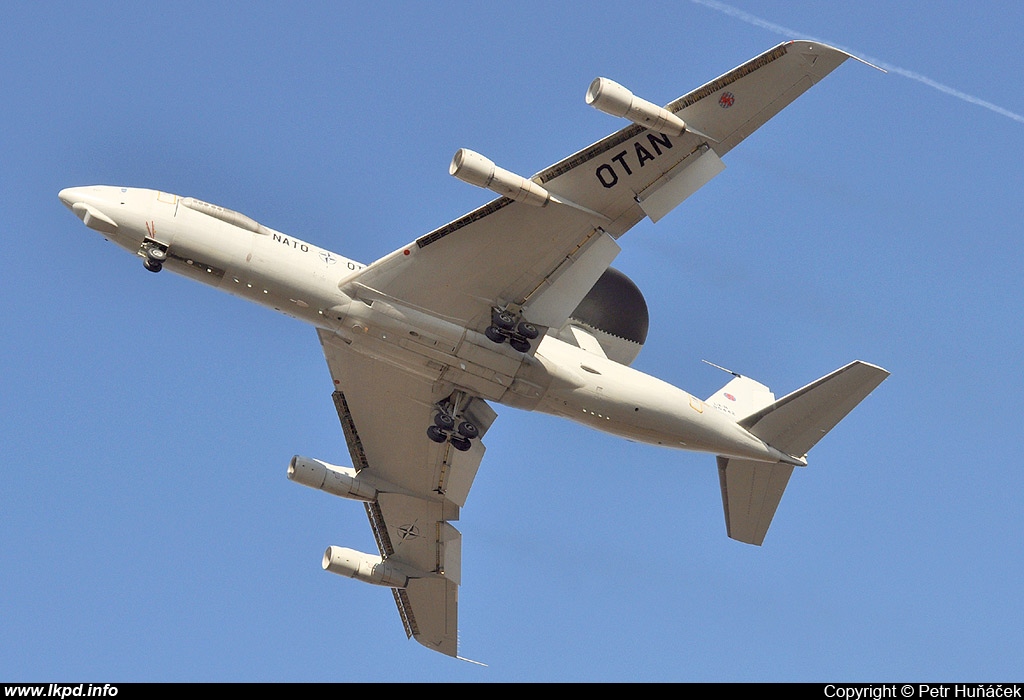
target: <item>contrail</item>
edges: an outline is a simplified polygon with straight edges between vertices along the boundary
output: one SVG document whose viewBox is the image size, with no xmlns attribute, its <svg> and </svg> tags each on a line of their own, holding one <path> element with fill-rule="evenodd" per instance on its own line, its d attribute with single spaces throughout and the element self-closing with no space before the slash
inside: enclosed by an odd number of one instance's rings
<svg viewBox="0 0 1024 700">
<path fill-rule="evenodd" d="M 752 25 L 790 38 L 803 39 L 829 44 L 889 72 L 914 80 L 963 101 L 989 110 L 1024 124 L 1024 117 L 992 103 L 942 84 L 918 73 L 894 66 L 870 57 L 863 56 L 854 51 L 768 21 L 736 8 L 714 0 L 690 0 L 694 3 L 722 13 Z"/>
</svg>

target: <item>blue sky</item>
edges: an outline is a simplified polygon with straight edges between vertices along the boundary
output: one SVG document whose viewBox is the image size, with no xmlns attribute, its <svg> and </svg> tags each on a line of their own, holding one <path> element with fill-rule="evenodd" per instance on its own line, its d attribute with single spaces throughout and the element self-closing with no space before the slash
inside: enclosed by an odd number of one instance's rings
<svg viewBox="0 0 1024 700">
<path fill-rule="evenodd" d="M 1020 417 L 1011 410 L 1023 392 L 1021 154 L 1024 150 L 1022 18 L 1017 2 L 699 2 L 666 3 L 303 3 L 11 3 L 0 26 L 0 113 L 4 380 L 0 385 L 0 572 L 0 681 L 641 681 L 1020 680 L 1024 642 Z M 664 104 L 786 39 L 788 32 L 833 43 L 893 69 L 886 75 L 850 60 L 724 158 L 728 169 L 656 226 L 644 221 L 623 238 L 617 265 L 645 291 L 652 332 L 635 366 L 705 397 L 728 378 L 699 361 L 705 358 L 763 381 L 782 395 L 855 358 L 885 366 L 893 375 L 810 453 L 810 466 L 795 473 L 762 549 L 726 538 L 714 458 L 630 443 L 552 418 L 498 406 L 485 458 L 459 525 L 464 537 L 460 620 L 462 652 L 487 668 L 439 656 L 406 639 L 389 592 L 321 572 L 324 546 L 374 547 L 362 507 L 288 482 L 285 466 L 296 452 L 346 464 L 347 452 L 331 401 L 329 376 L 313 329 L 182 278 L 155 274 L 80 224 L 56 199 L 63 186 L 117 184 L 157 188 L 231 207 L 270 226 L 367 263 L 490 199 L 447 175 L 448 161 L 460 146 L 478 150 L 510 170 L 531 174 L 622 126 L 582 101 L 590 79 L 602 74 Z"/>
</svg>

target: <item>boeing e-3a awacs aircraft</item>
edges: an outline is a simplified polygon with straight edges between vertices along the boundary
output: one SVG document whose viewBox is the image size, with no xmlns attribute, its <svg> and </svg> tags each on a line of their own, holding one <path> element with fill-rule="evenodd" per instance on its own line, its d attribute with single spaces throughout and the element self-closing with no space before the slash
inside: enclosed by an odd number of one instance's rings
<svg viewBox="0 0 1024 700">
<path fill-rule="evenodd" d="M 794 466 L 806 466 L 806 452 L 889 374 L 883 369 L 857 360 L 778 400 L 766 386 L 739 374 L 705 401 L 630 367 L 646 338 L 648 315 L 643 296 L 626 276 L 609 266 L 619 251 L 618 239 L 645 216 L 656 222 L 723 169 L 722 156 L 850 56 L 824 45 L 801 40 L 782 44 L 661 108 L 602 77 L 591 83 L 586 102 L 633 123 L 528 179 L 504 170 L 477 153 L 461 148 L 451 162 L 450 174 L 502 196 L 366 266 L 262 225 L 239 212 L 157 190 L 90 185 L 62 190 L 58 197 L 89 227 L 140 258 L 147 271 L 168 269 L 311 323 L 317 330 L 334 384 L 333 398 L 351 456 L 351 469 L 296 455 L 287 469 L 291 480 L 364 503 L 380 555 L 332 546 L 323 555 L 323 569 L 392 589 L 407 634 L 429 648 L 454 656 L 457 652 L 457 601 L 461 575 L 461 535 L 455 527 L 485 450 L 482 439 L 497 415 L 489 402 L 561 416 L 628 439 L 717 455 L 728 536 L 743 542 L 761 545 Z"/>
</svg>

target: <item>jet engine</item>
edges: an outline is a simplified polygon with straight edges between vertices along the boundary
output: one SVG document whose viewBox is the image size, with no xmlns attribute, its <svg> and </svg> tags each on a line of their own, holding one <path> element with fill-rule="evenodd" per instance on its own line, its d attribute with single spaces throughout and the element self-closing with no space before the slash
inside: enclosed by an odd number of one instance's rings
<svg viewBox="0 0 1024 700">
<path fill-rule="evenodd" d="M 354 469 L 332 465 L 321 461 L 296 455 L 291 459 L 287 472 L 289 480 L 341 497 L 368 502 L 377 499 L 377 489 L 360 478 Z"/>
<path fill-rule="evenodd" d="M 405 568 L 382 559 L 381 557 L 364 553 L 348 548 L 329 546 L 323 555 L 322 568 L 327 571 L 376 585 L 395 588 L 405 588 L 408 584 L 409 579 L 413 578 Z"/>
<path fill-rule="evenodd" d="M 533 181 L 496 166 L 494 162 L 476 152 L 463 148 L 455 153 L 449 169 L 450 174 L 463 181 L 479 187 L 489 189 L 500 195 L 506 196 L 516 201 L 540 207 L 546 206 L 552 198 L 548 191 Z"/>
<path fill-rule="evenodd" d="M 613 116 L 625 118 L 634 123 L 668 135 L 679 136 L 688 131 L 705 136 L 687 125 L 683 120 L 671 112 L 648 101 L 637 97 L 629 89 L 609 79 L 600 77 L 591 82 L 585 98 L 587 104 Z"/>
</svg>

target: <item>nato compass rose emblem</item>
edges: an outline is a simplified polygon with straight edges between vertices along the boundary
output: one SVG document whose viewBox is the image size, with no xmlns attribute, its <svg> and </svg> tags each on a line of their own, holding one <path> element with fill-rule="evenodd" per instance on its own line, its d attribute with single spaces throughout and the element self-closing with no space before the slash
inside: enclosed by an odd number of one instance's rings
<svg viewBox="0 0 1024 700">
<path fill-rule="evenodd" d="M 732 106 L 735 102 L 735 96 L 730 92 L 725 92 L 719 97 L 718 104 L 723 108 L 728 108 Z"/>
<path fill-rule="evenodd" d="M 329 265 L 336 263 L 337 261 L 330 252 L 326 251 L 322 251 L 319 255 L 324 262 Z"/>
<path fill-rule="evenodd" d="M 413 524 L 406 525 L 403 525 L 397 528 L 399 537 L 402 541 L 416 539 L 420 534 L 418 528 Z"/>
</svg>

